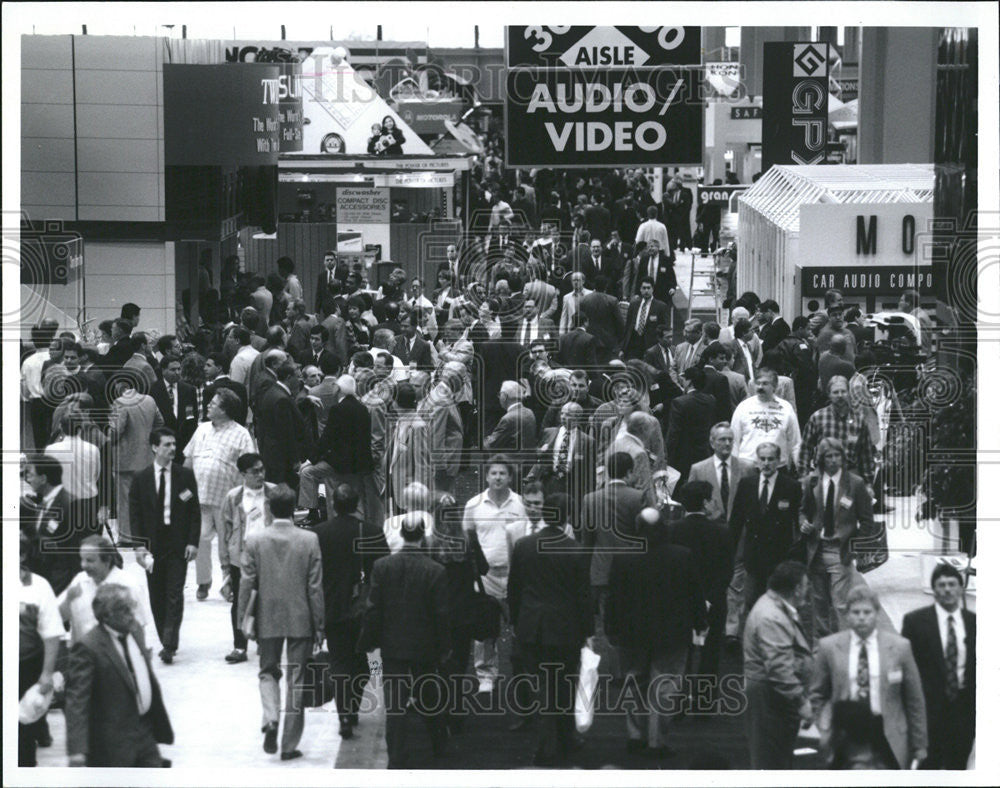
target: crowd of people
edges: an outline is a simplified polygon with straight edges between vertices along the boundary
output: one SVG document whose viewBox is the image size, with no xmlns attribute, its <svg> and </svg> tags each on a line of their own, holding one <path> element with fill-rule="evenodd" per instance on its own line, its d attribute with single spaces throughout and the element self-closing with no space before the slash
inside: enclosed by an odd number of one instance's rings
<svg viewBox="0 0 1000 788">
<path fill-rule="evenodd" d="M 36 325 L 22 361 L 22 391 L 32 447 L 23 457 L 21 695 L 36 685 L 49 693 L 66 622 L 72 647 L 62 656 L 70 764 L 159 765 L 156 743 L 173 738 L 149 656 L 158 640 L 162 664 L 171 665 L 179 650 L 187 564 L 194 561 L 198 600 L 207 599 L 216 576 L 231 606 L 232 652 L 218 656 L 233 664 L 248 661 L 248 638 L 257 640 L 265 752 L 278 752 L 281 652 L 289 662 L 280 758 L 294 760 L 303 728 L 303 670 L 315 647 L 329 651 L 341 737 L 352 737 L 373 649 L 381 650 L 389 767 L 407 764 L 406 709 L 423 710 L 435 755 L 446 756 L 465 719 L 466 695 L 500 692 L 516 675 L 533 677 L 510 696 L 514 729 L 538 723 L 537 765 L 567 764 L 579 742 L 573 728 L 573 689 L 582 645 L 592 647 L 615 677 L 640 687 L 647 704 L 626 714 L 627 749 L 654 758 L 669 757 L 670 698 L 685 697 L 695 649 L 709 708 L 726 702 L 720 662 L 728 642 L 745 666 L 751 760 L 755 768 L 788 768 L 799 723 L 823 719 L 832 763 L 855 763 L 862 728 L 870 764 L 962 767 L 973 736 L 975 616 L 963 611 L 947 570 L 935 573 L 936 606 L 912 614 L 901 638 L 871 629 L 878 605 L 855 561 L 880 543 L 882 430 L 868 390 L 872 331 L 837 290 L 827 292 L 823 308 L 786 322 L 776 301 L 747 292 L 729 304 L 730 324 L 683 318 L 674 266 L 676 251 L 693 245 L 685 187 L 671 180 L 662 205 L 654 202 L 641 172 L 617 172 L 573 181 L 544 172 L 517 180 L 507 202 L 508 174 L 486 157 L 476 182 L 490 185 L 470 208 L 473 234 L 448 246 L 443 261 L 419 261 L 438 283 L 432 294 L 402 266 L 377 283 L 330 251 L 308 300 L 289 257 L 269 277 L 243 274 L 231 259 L 202 303 L 206 317 L 195 332 L 150 340 L 130 303 L 92 345 L 48 320 Z M 30 766 L 47 736 L 43 717 L 19 729 L 21 763 Z M 148 581 L 145 588 L 118 565 L 131 549 Z M 413 688 L 431 675 L 447 698 L 437 704 Z"/>
</svg>

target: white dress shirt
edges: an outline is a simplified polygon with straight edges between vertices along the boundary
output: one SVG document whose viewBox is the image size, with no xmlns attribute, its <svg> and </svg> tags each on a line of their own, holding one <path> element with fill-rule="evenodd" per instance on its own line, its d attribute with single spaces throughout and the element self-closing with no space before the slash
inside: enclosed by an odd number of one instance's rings
<svg viewBox="0 0 1000 788">
<path fill-rule="evenodd" d="M 957 671 L 959 688 L 965 687 L 965 679 L 966 646 L 965 642 L 966 634 L 961 609 L 956 609 L 953 613 L 949 613 L 936 602 L 935 606 L 943 653 L 947 665 L 948 617 L 954 617 L 954 624 L 957 646 Z"/>
<path fill-rule="evenodd" d="M 748 370 L 749 376 L 748 378 L 751 383 L 755 382 L 754 365 L 753 356 L 747 344 L 743 340 L 739 339 L 736 342 L 744 358 Z"/>
<path fill-rule="evenodd" d="M 171 502 L 171 470 L 169 466 L 161 466 L 155 460 L 153 464 L 154 476 L 154 484 L 157 495 L 160 493 L 161 473 L 161 469 L 165 467 L 167 471 L 163 477 L 165 486 L 164 497 L 163 524 L 170 525 Z"/>
<path fill-rule="evenodd" d="M 49 349 L 45 348 L 37 351 L 26 359 L 21 366 L 22 389 L 27 398 L 41 398 L 44 394 L 44 389 L 42 385 L 42 366 L 50 359 Z"/>
<path fill-rule="evenodd" d="M 852 630 L 849 651 L 848 674 L 850 683 L 852 700 L 858 700 L 858 691 L 857 676 L 859 655 L 862 642 L 866 644 L 869 678 L 869 700 L 872 714 L 881 714 L 880 687 L 880 667 L 877 631 L 876 629 L 864 641 Z"/>
<path fill-rule="evenodd" d="M 145 715 L 150 710 L 152 699 L 152 692 L 150 676 L 145 659 L 135 639 L 129 634 L 126 638 L 126 644 L 128 648 L 129 658 L 132 664 L 137 692 L 136 698 L 139 715 Z M 120 635 L 117 631 L 105 625 L 107 631 L 121 659 L 127 665 L 122 644 L 119 639 Z"/>
</svg>

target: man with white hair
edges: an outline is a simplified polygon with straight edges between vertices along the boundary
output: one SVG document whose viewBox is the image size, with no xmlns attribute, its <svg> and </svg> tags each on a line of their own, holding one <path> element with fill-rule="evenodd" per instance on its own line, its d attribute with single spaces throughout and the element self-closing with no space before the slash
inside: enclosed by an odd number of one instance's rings
<svg viewBox="0 0 1000 788">
<path fill-rule="evenodd" d="M 506 412 L 501 418 L 493 432 L 486 439 L 482 448 L 489 451 L 530 451 L 535 449 L 537 434 L 535 414 L 523 404 L 524 390 L 520 383 L 510 380 L 502 382 L 499 397 L 500 403 Z"/>
<path fill-rule="evenodd" d="M 580 306 L 585 296 L 589 295 L 593 291 L 584 287 L 585 277 L 581 271 L 575 271 L 570 278 L 572 290 L 564 296 L 562 306 L 559 328 L 560 335 L 568 333 L 573 327 L 573 315 L 580 311 Z"/>
<path fill-rule="evenodd" d="M 422 517 L 425 530 L 424 540 L 427 547 L 432 544 L 434 531 L 434 516 L 430 513 L 431 503 L 431 496 L 427 486 L 420 482 L 412 482 L 404 489 L 401 503 L 404 511 L 397 515 L 387 518 L 384 522 L 383 531 L 391 553 L 399 552 L 404 542 L 401 531 L 403 521 L 408 514 L 415 513 Z"/>
<path fill-rule="evenodd" d="M 749 310 L 742 306 L 737 306 L 731 312 L 730 325 L 721 329 L 718 340 L 726 345 L 732 345 L 736 340 L 735 327 L 739 320 L 751 321 L 751 316 Z M 762 350 L 760 338 L 755 330 L 743 338 L 750 351 L 755 366 L 760 365 L 762 358 Z"/>
</svg>

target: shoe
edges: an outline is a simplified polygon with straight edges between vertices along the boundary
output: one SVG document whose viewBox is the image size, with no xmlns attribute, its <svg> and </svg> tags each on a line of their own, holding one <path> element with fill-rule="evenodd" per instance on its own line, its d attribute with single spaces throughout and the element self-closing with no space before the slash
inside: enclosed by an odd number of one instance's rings
<svg viewBox="0 0 1000 788">
<path fill-rule="evenodd" d="M 349 739 L 353 738 L 353 728 L 349 721 L 341 721 L 339 728 L 339 735 L 341 739 Z"/>
<path fill-rule="evenodd" d="M 301 751 L 297 749 L 289 752 L 282 752 L 280 756 L 281 761 L 288 761 L 296 759 L 301 757 L 304 755 Z"/>
<path fill-rule="evenodd" d="M 671 748 L 665 745 L 657 747 L 648 747 L 641 753 L 646 757 L 654 759 L 667 759 L 675 756 L 676 752 Z"/>
<path fill-rule="evenodd" d="M 517 719 L 508 726 L 507 730 L 511 732 L 518 732 L 527 729 L 532 723 L 534 719 L 532 716 L 525 716 Z"/>
<path fill-rule="evenodd" d="M 235 664 L 248 661 L 247 653 L 245 649 L 235 649 L 225 656 L 225 661 L 230 664 Z"/>
<path fill-rule="evenodd" d="M 173 662 L 174 653 L 171 649 L 163 648 L 159 653 L 160 658 L 164 664 L 172 664 Z"/>
<path fill-rule="evenodd" d="M 492 693 L 494 689 L 494 684 L 492 680 L 488 679 L 482 679 L 479 683 L 478 693 Z"/>
<path fill-rule="evenodd" d="M 232 587 L 228 576 L 219 591 L 223 599 L 227 602 L 232 603 L 233 599 Z"/>
<path fill-rule="evenodd" d="M 205 601 L 208 596 L 208 592 L 210 588 L 211 584 L 200 584 L 198 587 L 196 597 L 198 601 Z"/>
<path fill-rule="evenodd" d="M 278 748 L 277 736 L 278 736 L 278 724 L 270 724 L 264 728 L 264 737 L 263 748 L 266 753 L 273 754 L 277 752 Z"/>
<path fill-rule="evenodd" d="M 626 746 L 626 751 L 630 754 L 637 754 L 641 753 L 647 749 L 647 745 L 646 742 L 640 739 L 628 739 Z"/>
</svg>

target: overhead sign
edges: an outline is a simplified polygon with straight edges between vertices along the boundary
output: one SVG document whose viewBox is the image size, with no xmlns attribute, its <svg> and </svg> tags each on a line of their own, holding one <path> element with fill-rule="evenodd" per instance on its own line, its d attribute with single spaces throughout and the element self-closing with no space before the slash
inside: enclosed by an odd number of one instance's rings
<svg viewBox="0 0 1000 788">
<path fill-rule="evenodd" d="M 744 106 L 740 107 L 730 107 L 730 119 L 735 120 L 761 120 L 763 116 L 763 109 L 759 106 Z"/>
<path fill-rule="evenodd" d="M 878 204 L 804 204 L 799 209 L 799 253 L 802 259 L 823 260 L 824 267 L 879 266 L 893 266 L 910 268 L 931 263 L 933 203 L 910 203 Z"/>
<path fill-rule="evenodd" d="M 829 104 L 829 44 L 821 42 L 764 42 L 762 137 L 762 171 L 766 172 L 773 164 L 819 164 L 825 161 Z"/>
<path fill-rule="evenodd" d="M 697 200 L 699 205 L 718 205 L 728 207 L 734 194 L 738 193 L 747 189 L 748 185 L 713 185 L 709 186 L 699 185 L 697 188 Z"/>
<path fill-rule="evenodd" d="M 388 188 L 338 187 L 336 191 L 336 207 L 338 224 L 345 226 L 373 224 L 388 224 L 390 216 L 390 196 Z"/>
<path fill-rule="evenodd" d="M 676 65 L 701 65 L 701 27 L 634 26 L 599 27 L 587 26 L 508 26 L 507 31 L 506 63 L 507 67 L 530 66 L 598 69 L 620 67 L 658 67 Z"/>
<path fill-rule="evenodd" d="M 446 123 L 450 122 L 454 123 L 459 121 L 463 112 L 464 103 L 459 99 L 437 100 L 413 100 L 399 99 L 396 104 L 396 111 L 407 125 L 419 134 L 443 134 L 447 132 Z"/>
<path fill-rule="evenodd" d="M 802 296 L 822 296 L 828 289 L 838 289 L 846 296 L 899 295 L 908 290 L 918 290 L 921 294 L 930 295 L 936 292 L 932 266 L 894 265 L 893 266 L 805 267 L 801 269 Z"/>
<path fill-rule="evenodd" d="M 700 163 L 702 158 L 703 104 L 697 99 L 695 71 L 680 70 L 637 71 L 610 69 L 600 71 L 513 69 L 508 73 L 506 124 L 507 163 L 512 166 L 628 166 Z"/>
<path fill-rule="evenodd" d="M 737 93 L 740 86 L 740 76 L 741 68 L 739 63 L 731 62 L 705 62 L 705 76 L 708 84 L 719 96 L 730 97 Z"/>
</svg>

